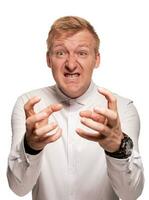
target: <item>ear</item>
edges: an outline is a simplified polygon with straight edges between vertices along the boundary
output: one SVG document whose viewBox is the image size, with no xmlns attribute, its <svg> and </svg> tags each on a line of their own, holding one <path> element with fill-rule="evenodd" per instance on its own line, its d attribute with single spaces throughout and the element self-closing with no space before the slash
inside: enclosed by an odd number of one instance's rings
<svg viewBox="0 0 149 200">
<path fill-rule="evenodd" d="M 46 55 L 46 59 L 48 67 L 51 68 L 51 66 L 49 65 L 51 65 L 49 52 L 47 51 Z"/>
<path fill-rule="evenodd" d="M 100 64 L 100 53 L 98 51 L 95 56 L 96 56 L 95 68 L 98 68 Z"/>
</svg>

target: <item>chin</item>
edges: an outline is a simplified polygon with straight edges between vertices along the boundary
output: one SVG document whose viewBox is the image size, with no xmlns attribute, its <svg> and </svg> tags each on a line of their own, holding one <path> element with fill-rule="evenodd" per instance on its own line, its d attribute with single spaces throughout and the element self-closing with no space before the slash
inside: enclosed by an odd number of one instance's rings
<svg viewBox="0 0 149 200">
<path fill-rule="evenodd" d="M 62 84 L 60 85 L 59 83 L 59 87 L 63 93 L 67 96 L 71 98 L 77 98 L 83 95 L 87 89 L 89 87 L 85 87 L 83 83 L 83 85 L 78 82 L 79 83 L 71 83 L 67 84 L 69 83 Z"/>
<path fill-rule="evenodd" d="M 75 90 L 77 89 L 70 88 L 70 90 L 65 90 L 64 93 L 65 94 L 69 97 L 72 98 L 77 98 L 81 96 L 81 94 L 82 96 L 85 91 Z"/>
</svg>

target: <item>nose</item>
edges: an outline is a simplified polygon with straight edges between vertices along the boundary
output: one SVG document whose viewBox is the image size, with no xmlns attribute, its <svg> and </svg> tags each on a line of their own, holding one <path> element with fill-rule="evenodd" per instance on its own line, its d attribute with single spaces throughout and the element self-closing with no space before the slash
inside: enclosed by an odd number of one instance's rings
<svg viewBox="0 0 149 200">
<path fill-rule="evenodd" d="M 77 63 L 76 59 L 74 55 L 69 55 L 67 59 L 65 64 L 65 68 L 70 72 L 76 71 L 75 70 L 77 67 Z"/>
</svg>

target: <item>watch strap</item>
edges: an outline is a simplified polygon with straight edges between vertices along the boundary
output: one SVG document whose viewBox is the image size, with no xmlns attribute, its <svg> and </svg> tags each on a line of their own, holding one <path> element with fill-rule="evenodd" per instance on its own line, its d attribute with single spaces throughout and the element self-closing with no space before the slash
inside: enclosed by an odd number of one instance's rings
<svg viewBox="0 0 149 200">
<path fill-rule="evenodd" d="M 42 150 L 36 150 L 31 148 L 28 144 L 26 138 L 26 134 L 24 137 L 24 144 L 25 152 L 31 155 L 35 155 L 39 154 Z"/>
<path fill-rule="evenodd" d="M 123 133 L 124 134 L 124 138 L 122 139 L 121 144 L 119 150 L 115 151 L 116 152 L 111 152 L 105 151 L 106 155 L 119 159 L 125 159 L 131 156 L 133 147 L 133 142 L 132 140 L 127 134 Z"/>
</svg>

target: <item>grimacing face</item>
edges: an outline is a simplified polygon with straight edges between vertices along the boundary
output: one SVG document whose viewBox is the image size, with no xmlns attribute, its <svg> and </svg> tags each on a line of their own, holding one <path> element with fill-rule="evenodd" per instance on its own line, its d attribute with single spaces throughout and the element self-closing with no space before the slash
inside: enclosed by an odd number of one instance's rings
<svg viewBox="0 0 149 200">
<path fill-rule="evenodd" d="M 100 57 L 99 53 L 95 53 L 95 40 L 90 32 L 86 30 L 84 30 L 77 33 L 72 36 L 66 37 L 68 38 L 61 37 L 54 39 L 53 44 L 49 53 L 47 53 L 47 62 L 52 71 L 52 73 L 57 85 L 62 92 L 66 95 L 71 98 L 76 98 L 82 95 L 88 88 L 90 84 L 92 76 L 93 70 L 99 66 L 100 61 Z"/>
</svg>

